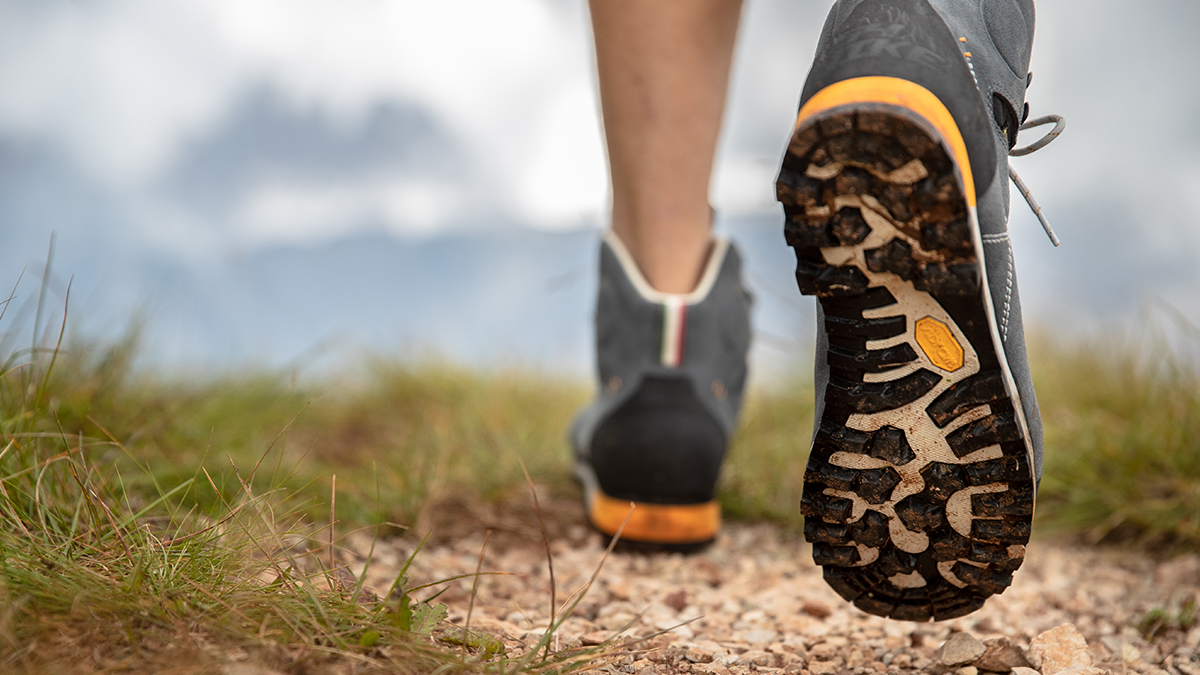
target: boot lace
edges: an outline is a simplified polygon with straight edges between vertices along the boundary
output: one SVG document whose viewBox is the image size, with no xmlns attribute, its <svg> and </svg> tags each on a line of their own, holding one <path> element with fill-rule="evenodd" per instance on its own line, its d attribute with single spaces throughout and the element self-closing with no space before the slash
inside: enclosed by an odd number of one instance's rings
<svg viewBox="0 0 1200 675">
<path fill-rule="evenodd" d="M 1010 150 L 1009 156 L 1022 156 L 1030 154 L 1045 147 L 1062 134 L 1066 127 L 1065 119 L 1058 115 L 1050 114 L 1033 119 L 1020 125 L 1019 130 L 1022 131 L 1052 123 L 1056 126 L 1037 141 L 1026 146 Z M 1042 212 L 1042 208 L 1037 202 L 1028 187 L 1009 163 L 1008 168 L 1009 177 L 1025 199 L 1031 209 L 1038 219 L 1046 233 L 1055 247 L 1060 246 L 1060 241 L 1049 224 Z"/>
</svg>

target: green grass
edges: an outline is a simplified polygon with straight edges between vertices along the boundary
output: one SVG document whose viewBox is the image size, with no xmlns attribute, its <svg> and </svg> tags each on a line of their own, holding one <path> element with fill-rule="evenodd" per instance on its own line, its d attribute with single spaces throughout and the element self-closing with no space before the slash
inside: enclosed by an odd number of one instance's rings
<svg viewBox="0 0 1200 675">
<path fill-rule="evenodd" d="M 172 381 L 134 373 L 129 364 L 137 344 L 131 340 L 105 350 L 83 349 L 63 353 L 45 394 L 66 434 L 122 440 L 127 456 L 145 469 L 126 479 L 131 490 L 153 493 L 182 483 L 203 466 L 228 501 L 242 489 L 234 466 L 254 465 L 273 442 L 271 459 L 251 480 L 254 489 L 279 488 L 308 499 L 305 515 L 317 520 L 324 518 L 332 474 L 339 475 L 338 518 L 350 526 L 398 523 L 428 527 L 440 512 L 462 513 L 475 503 L 507 504 L 528 499 L 516 456 L 522 456 L 535 480 L 560 495 L 573 496 L 565 434 L 572 415 L 590 396 L 587 383 L 521 372 L 483 374 L 440 363 L 408 364 L 379 357 L 338 381 L 296 385 L 285 375 L 266 372 L 221 376 L 205 381 Z M 1040 529 L 1080 532 L 1094 538 L 1130 538 L 1195 545 L 1200 539 L 1200 380 L 1195 367 L 1181 362 L 1152 338 L 1095 338 L 1072 345 L 1039 340 L 1033 344 L 1033 366 L 1045 430 L 1046 468 L 1037 510 Z M 812 423 L 812 385 L 798 378 L 792 386 L 751 394 L 723 473 L 720 496 L 729 517 L 768 520 L 793 527 L 802 525 L 797 510 Z M 223 507 L 215 491 L 182 494 L 183 504 L 209 511 Z"/>
<path fill-rule="evenodd" d="M 165 672 L 218 672 L 231 650 L 246 654 L 253 662 L 291 672 L 341 672 L 352 663 L 358 672 L 563 673 L 600 656 L 606 647 L 496 654 L 496 639 L 438 623 L 445 611 L 418 601 L 436 594 L 436 588 L 411 588 L 402 571 L 391 592 L 377 600 L 335 568 L 336 535 L 365 524 L 382 534 L 395 531 L 384 523 L 418 523 L 451 502 L 463 482 L 471 499 L 502 500 L 523 481 L 516 448 L 536 475 L 558 475 L 561 429 L 549 434 L 542 414 L 565 410 L 583 393 L 576 385 L 547 390 L 528 378 L 480 377 L 434 365 L 418 371 L 382 362 L 371 363 L 355 386 L 298 388 L 283 377 L 265 373 L 188 382 L 167 380 L 134 371 L 135 338 L 104 349 L 77 344 L 65 349 L 55 340 L 57 326 L 42 318 L 48 303 L 43 286 L 34 320 L 36 340 L 27 348 L 14 348 L 11 331 L 3 336 L 8 356 L 0 364 L 0 672 L 113 669 Z M 340 475 L 335 526 L 330 525 L 333 473 Z"/>
<path fill-rule="evenodd" d="M 254 465 L 271 446 L 270 458 L 250 481 L 254 489 L 277 488 L 311 497 L 310 517 L 324 516 L 332 475 L 338 474 L 338 518 L 355 526 L 390 522 L 414 524 L 443 504 L 467 497 L 496 502 L 516 492 L 527 497 L 517 455 L 522 457 L 536 482 L 563 485 L 565 421 L 587 396 L 585 385 L 518 374 L 483 375 L 432 361 L 416 366 L 376 357 L 340 381 L 295 384 L 284 374 L 261 372 L 240 375 L 224 374 L 208 380 L 172 380 L 134 374 L 129 365 L 137 341 L 131 340 L 106 350 L 86 349 L 65 352 L 47 386 L 57 420 L 68 433 L 120 439 L 127 455 L 146 470 L 129 480 L 137 490 L 180 484 L 203 467 L 227 500 L 242 490 L 235 466 Z M 222 508 L 221 500 L 211 491 L 187 493 L 185 503 L 207 511 Z"/>
<path fill-rule="evenodd" d="M 386 357 L 368 358 L 359 369 L 329 380 L 297 382 L 282 372 L 221 373 L 208 378 L 169 378 L 136 368 L 137 334 L 115 345 L 72 344 L 56 349 L 57 324 L 44 296 L 32 316 L 41 338 L 26 349 L 0 340 L 0 454 L 0 669 L 41 669 L 82 659 L 149 670 L 167 667 L 165 654 L 192 653 L 197 663 L 220 666 L 197 642 L 248 650 L 268 666 L 317 672 L 353 661 L 375 668 L 416 672 L 565 671 L 588 655 L 577 653 L 519 663 L 432 641 L 418 626 L 425 607 L 405 619 L 404 593 L 375 604 L 332 579 L 326 565 L 333 475 L 337 476 L 335 534 L 366 526 L 379 533 L 452 537 L 466 528 L 484 529 L 476 513 L 527 510 L 529 498 L 519 456 L 535 481 L 569 509 L 551 509 L 549 527 L 580 521 L 565 435 L 571 416 L 591 393 L 585 382 L 525 372 L 479 373 L 436 362 L 413 364 Z M 1034 372 L 1045 424 L 1046 471 L 1038 506 L 1039 531 L 1076 533 L 1087 538 L 1200 549 L 1200 379 L 1196 365 L 1184 362 L 1154 338 L 1033 344 Z M 751 394 L 723 475 L 720 497 L 728 517 L 801 527 L 798 508 L 812 420 L 812 386 L 799 377 L 791 387 Z M 302 554 L 289 553 L 295 540 L 305 542 Z"/>
<path fill-rule="evenodd" d="M 754 392 L 748 397 L 738 433 L 723 468 L 720 499 L 728 517 L 750 520 L 767 520 L 799 529 L 803 525 L 798 510 L 813 421 L 813 390 L 810 382 L 799 380 L 793 384 L 769 392 Z"/>
<path fill-rule="evenodd" d="M 1156 548 L 1200 548 L 1200 370 L 1165 347 L 1163 340 L 1153 337 L 1114 336 L 1072 345 L 1038 344 L 1035 376 L 1045 424 L 1046 466 L 1038 507 L 1041 522 L 1051 529 L 1080 533 L 1090 541 L 1133 540 Z"/>
</svg>

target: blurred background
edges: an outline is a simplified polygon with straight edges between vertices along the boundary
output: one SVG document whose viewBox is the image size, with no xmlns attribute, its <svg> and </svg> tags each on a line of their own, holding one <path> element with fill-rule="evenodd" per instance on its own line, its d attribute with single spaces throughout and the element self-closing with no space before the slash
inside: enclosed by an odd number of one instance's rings
<svg viewBox="0 0 1200 675">
<path fill-rule="evenodd" d="M 591 368 L 590 330 L 596 249 L 608 198 L 586 4 L 583 0 L 0 0 L 0 282 L 9 286 L 26 270 L 15 307 L 35 294 L 53 233 L 57 234 L 51 287 L 61 294 L 72 276 L 70 333 L 102 339 L 120 336 L 135 318 L 145 322 L 142 357 L 149 368 L 186 372 L 223 371 L 249 364 L 320 373 L 370 351 L 415 358 L 433 355 L 483 368 L 517 366 L 584 374 Z M 1018 195 L 1011 220 L 1027 322 L 1048 335 L 1072 336 L 1152 322 L 1200 316 L 1200 94 L 1189 71 L 1200 62 L 1200 4 L 1190 0 L 1061 0 L 1040 5 L 1029 102 L 1034 116 L 1055 112 L 1068 118 L 1068 132 L 1046 150 L 1014 161 L 1064 243 L 1054 249 Z M 742 244 L 757 305 L 754 360 L 759 379 L 812 353 L 812 304 L 795 291 L 772 185 L 828 1 L 747 0 L 712 195 L 719 230 Z"/>
</svg>

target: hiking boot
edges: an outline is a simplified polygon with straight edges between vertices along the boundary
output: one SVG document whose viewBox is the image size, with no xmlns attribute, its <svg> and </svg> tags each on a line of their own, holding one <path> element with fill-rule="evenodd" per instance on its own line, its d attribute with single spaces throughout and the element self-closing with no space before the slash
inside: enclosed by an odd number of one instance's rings
<svg viewBox="0 0 1200 675">
<path fill-rule="evenodd" d="M 714 540 L 722 517 L 714 492 L 721 464 L 737 422 L 746 374 L 746 356 L 750 339 L 749 296 L 742 286 L 739 255 L 732 245 L 723 240 L 715 241 L 698 286 L 690 295 L 664 294 L 652 289 L 619 239 L 610 231 L 601 246 L 599 291 L 595 319 L 599 387 L 594 402 L 578 415 L 570 435 L 576 458 L 575 474 L 584 487 L 588 520 L 602 533 L 612 537 L 620 528 L 622 541 L 677 550 L 695 550 Z"/>
<path fill-rule="evenodd" d="M 806 537 L 829 585 L 867 613 L 907 620 L 947 619 L 970 613 L 1009 585 L 1026 552 L 1042 455 L 1040 419 L 1027 363 L 1012 255 L 1007 230 L 1009 154 L 1028 108 L 1024 103 L 1034 22 L 1031 0 L 842 0 L 835 5 L 825 24 L 776 189 L 786 214 L 785 237 L 798 259 L 796 275 L 802 293 L 818 296 L 815 427 L 802 501 Z"/>
</svg>

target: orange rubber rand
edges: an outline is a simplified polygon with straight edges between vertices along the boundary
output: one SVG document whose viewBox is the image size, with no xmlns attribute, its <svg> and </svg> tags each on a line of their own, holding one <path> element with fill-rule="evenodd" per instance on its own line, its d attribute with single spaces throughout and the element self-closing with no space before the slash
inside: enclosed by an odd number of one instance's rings
<svg viewBox="0 0 1200 675">
<path fill-rule="evenodd" d="M 968 207 L 976 207 L 976 196 L 969 158 L 964 140 L 950 112 L 935 95 L 923 87 L 910 81 L 891 77 L 874 76 L 847 79 L 825 87 L 808 100 L 799 112 L 796 124 L 797 129 L 807 120 L 822 113 L 842 106 L 858 104 L 878 104 L 894 106 L 911 111 L 932 126 L 943 139 L 959 170 Z"/>
<path fill-rule="evenodd" d="M 644 543 L 667 544 L 686 544 L 707 542 L 715 538 L 721 523 L 721 512 L 719 503 L 715 501 L 697 504 L 669 505 L 615 499 L 597 491 L 589 498 L 589 517 L 593 525 L 602 532 L 610 536 L 616 533 L 624 521 L 625 525 L 621 533 L 622 539 Z"/>
</svg>

